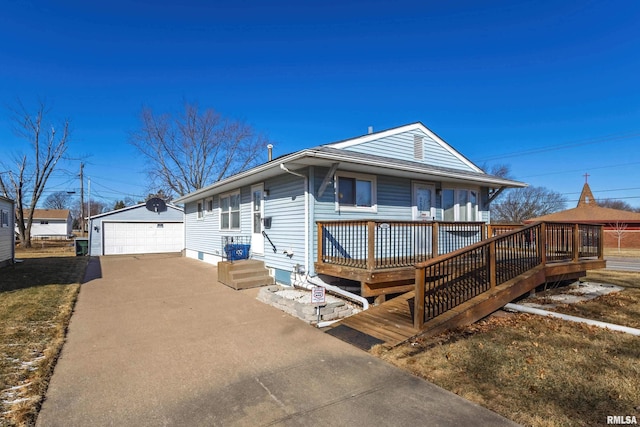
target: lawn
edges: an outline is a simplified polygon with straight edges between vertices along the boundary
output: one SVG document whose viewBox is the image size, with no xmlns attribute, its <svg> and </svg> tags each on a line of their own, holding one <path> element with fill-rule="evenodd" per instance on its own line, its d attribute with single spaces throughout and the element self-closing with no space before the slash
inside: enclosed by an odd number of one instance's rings
<svg viewBox="0 0 640 427">
<path fill-rule="evenodd" d="M 88 259 L 87 257 L 75 257 L 74 248 L 67 244 L 39 245 L 27 251 L 18 249 L 15 256 L 23 261 L 0 270 L 0 426 L 26 425 L 34 425 L 46 389 L 62 345 Z"/>
<path fill-rule="evenodd" d="M 390 350 L 378 347 L 371 351 L 377 356 L 521 424 L 529 426 L 584 426 L 607 425 L 607 416 L 622 415 L 640 417 L 640 337 L 589 326 L 530 315 L 501 313 L 487 318 L 471 326 L 428 339 L 418 339 Z M 627 286 L 624 291 L 567 307 L 563 306 L 556 310 L 579 316 L 585 316 L 637 328 L 640 317 L 640 273 L 626 273 L 622 274 L 599 271 L 589 275 L 587 279 Z"/>
</svg>

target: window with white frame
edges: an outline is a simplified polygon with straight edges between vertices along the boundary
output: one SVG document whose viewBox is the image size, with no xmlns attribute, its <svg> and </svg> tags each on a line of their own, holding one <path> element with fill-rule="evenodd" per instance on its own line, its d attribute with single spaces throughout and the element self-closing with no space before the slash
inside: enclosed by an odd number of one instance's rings
<svg viewBox="0 0 640 427">
<path fill-rule="evenodd" d="M 206 199 L 205 203 L 206 211 L 207 214 L 212 214 L 214 209 L 213 207 L 214 205 L 212 196 L 211 198 Z"/>
<path fill-rule="evenodd" d="M 202 219 L 204 215 L 203 206 L 203 201 L 198 201 L 197 204 L 197 217 L 198 219 Z"/>
<path fill-rule="evenodd" d="M 240 191 L 220 196 L 220 229 L 240 229 Z"/>
<path fill-rule="evenodd" d="M 358 210 L 375 211 L 377 207 L 376 194 L 376 177 L 371 175 L 358 174 L 354 173 L 341 172 L 336 175 L 337 190 L 336 193 L 336 208 L 350 210 Z"/>
<path fill-rule="evenodd" d="M 462 189 L 442 189 L 442 197 L 443 219 L 445 221 L 455 221 L 472 222 L 477 220 L 478 216 L 478 193 L 476 190 Z"/>
<path fill-rule="evenodd" d="M 3 227 L 9 227 L 9 211 L 5 210 L 0 210 L 0 226 Z"/>
</svg>

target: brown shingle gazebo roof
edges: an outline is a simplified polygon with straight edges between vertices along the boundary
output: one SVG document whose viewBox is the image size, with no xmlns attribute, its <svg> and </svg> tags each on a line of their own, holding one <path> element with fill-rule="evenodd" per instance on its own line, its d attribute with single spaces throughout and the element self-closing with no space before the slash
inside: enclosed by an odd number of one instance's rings
<svg viewBox="0 0 640 427">
<path fill-rule="evenodd" d="M 623 223 L 640 223 L 640 213 L 603 207 L 598 206 L 589 186 L 585 182 L 578 204 L 576 208 L 566 210 L 538 217 L 525 221 L 527 223 L 540 221 L 577 222 L 587 222 L 605 224 L 609 224 L 618 222 Z"/>
</svg>

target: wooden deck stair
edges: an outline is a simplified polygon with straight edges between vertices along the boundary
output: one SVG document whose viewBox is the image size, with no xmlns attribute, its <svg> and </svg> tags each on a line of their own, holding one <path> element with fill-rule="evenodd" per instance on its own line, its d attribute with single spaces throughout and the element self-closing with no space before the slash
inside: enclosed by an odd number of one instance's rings
<svg viewBox="0 0 640 427">
<path fill-rule="evenodd" d="M 234 289 L 238 290 L 270 285 L 274 284 L 274 278 L 270 276 L 267 268 L 265 268 L 264 262 L 256 260 L 240 260 L 231 262 L 227 261 L 218 263 L 218 280 L 222 283 Z"/>
</svg>

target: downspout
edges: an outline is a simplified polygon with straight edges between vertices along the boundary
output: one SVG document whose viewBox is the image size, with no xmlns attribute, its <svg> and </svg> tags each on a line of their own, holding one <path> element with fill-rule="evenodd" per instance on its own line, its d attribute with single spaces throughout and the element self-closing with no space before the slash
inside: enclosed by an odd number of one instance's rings
<svg viewBox="0 0 640 427">
<path fill-rule="evenodd" d="M 535 308 L 517 304 L 509 303 L 504 306 L 505 309 L 526 313 L 539 315 L 556 318 L 568 321 L 587 324 L 589 325 L 627 333 L 637 336 L 640 336 L 640 329 L 633 328 L 609 323 L 567 315 Z"/>
<path fill-rule="evenodd" d="M 300 177 L 304 179 L 305 202 L 304 223 L 304 233 L 305 237 L 304 241 L 305 249 L 305 273 L 309 273 L 309 201 L 308 180 L 307 176 L 296 172 L 290 171 L 282 162 L 279 167 L 284 171 L 295 176 Z"/>
<path fill-rule="evenodd" d="M 313 287 L 318 286 L 325 288 L 327 292 L 341 296 L 362 305 L 363 311 L 369 309 L 369 304 L 367 299 L 359 295 L 354 294 L 336 286 L 326 283 L 319 276 L 300 278 L 299 272 L 294 272 L 295 279 L 293 285 L 296 287 L 302 288 L 310 291 Z M 326 327 L 342 319 L 338 319 L 336 320 L 331 320 L 317 323 L 317 327 L 320 328 Z"/>
</svg>

